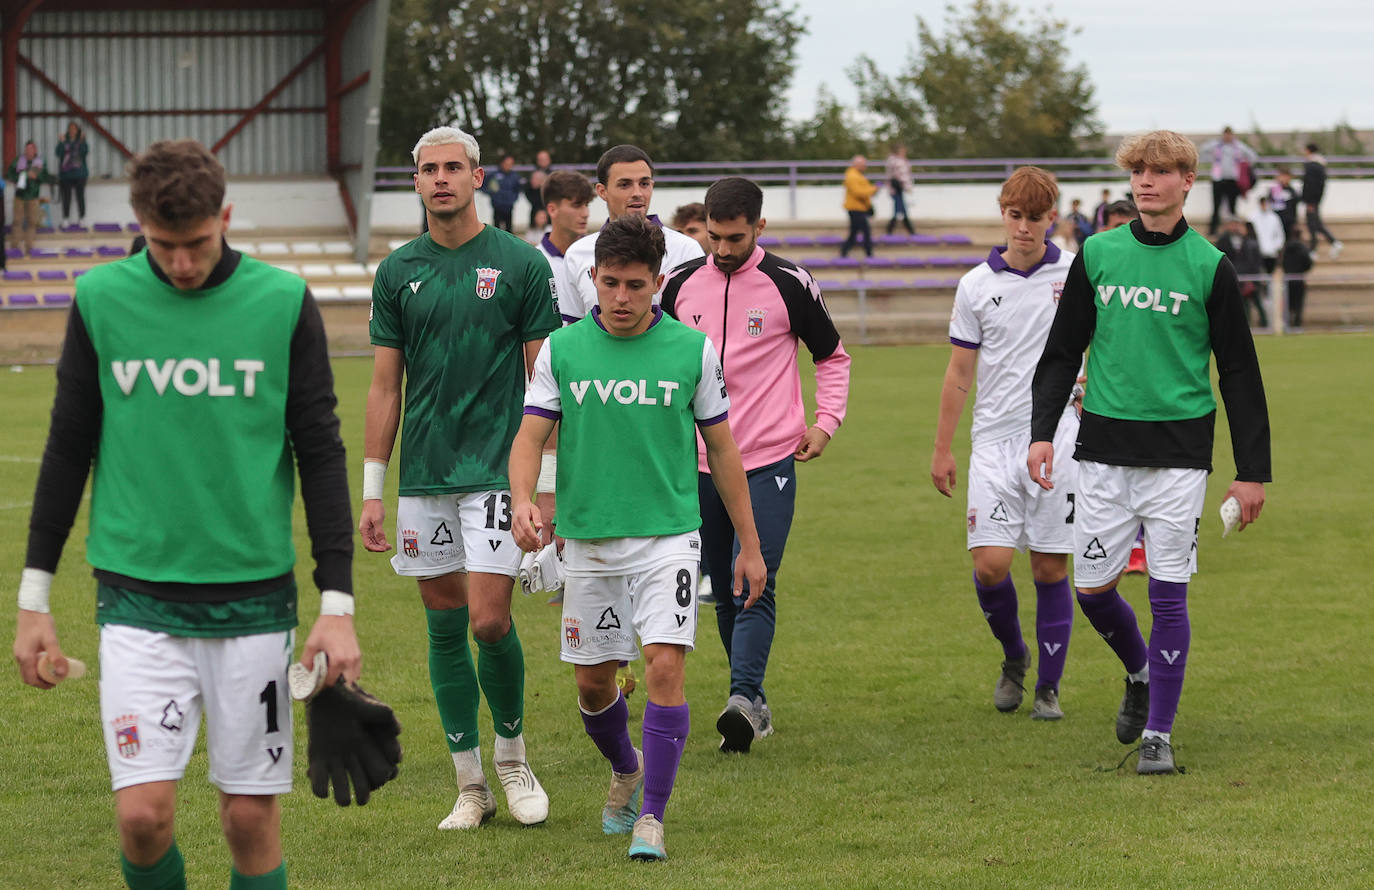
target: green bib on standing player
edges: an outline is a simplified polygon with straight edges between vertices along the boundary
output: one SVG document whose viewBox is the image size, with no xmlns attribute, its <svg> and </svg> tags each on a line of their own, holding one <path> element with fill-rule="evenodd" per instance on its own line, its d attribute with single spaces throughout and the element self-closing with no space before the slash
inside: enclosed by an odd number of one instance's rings
<svg viewBox="0 0 1374 890">
<path fill-rule="evenodd" d="M 421 496 L 508 488 L 507 467 L 510 446 L 521 421 L 525 383 L 524 342 L 542 339 L 559 326 L 551 269 L 539 250 L 510 234 L 487 225 L 479 234 L 455 250 L 439 246 L 427 233 L 396 250 L 383 261 L 375 277 L 370 331 L 372 344 L 404 350 L 406 385 L 401 447 L 399 495 Z"/>
<path fill-rule="evenodd" d="M 558 533 L 563 537 L 583 540 L 680 534 L 700 528 L 694 409 L 692 401 L 701 378 L 705 335 L 665 315 L 645 332 L 631 337 L 616 337 L 603 330 L 591 316 L 553 333 L 549 343 L 551 371 L 559 387 L 562 412 L 558 443 Z"/>
<path fill-rule="evenodd" d="M 1194 229 L 1170 244 L 1152 246 L 1139 243 L 1127 225 L 1091 236 L 1084 244 L 1082 255 L 1095 300 L 1096 324 L 1088 357 L 1084 410 L 1100 416 L 1124 420 L 1159 421 L 1201 418 L 1217 409 L 1208 374 L 1211 352 L 1207 306 L 1221 253 Z"/>
<path fill-rule="evenodd" d="M 142 253 L 122 261 L 93 268 L 78 281 L 77 304 L 98 358 L 103 415 L 93 483 L 88 558 L 94 567 L 135 578 L 157 582 L 230 583 L 272 578 L 292 571 L 295 556 L 292 542 L 293 464 L 284 424 L 290 365 L 290 346 L 306 290 L 301 279 L 244 255 L 229 279 L 212 288 L 183 293 L 157 277 Z"/>
</svg>

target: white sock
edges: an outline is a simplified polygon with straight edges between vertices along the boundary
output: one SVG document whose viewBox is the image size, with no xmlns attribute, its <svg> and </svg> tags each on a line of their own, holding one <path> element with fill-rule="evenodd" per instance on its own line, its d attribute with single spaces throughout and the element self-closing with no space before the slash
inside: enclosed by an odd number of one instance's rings
<svg viewBox="0 0 1374 890">
<path fill-rule="evenodd" d="M 526 761 L 526 751 L 522 733 L 513 738 L 507 738 L 497 735 L 494 745 L 494 762 L 507 762 L 511 761 L 522 762 Z"/>
<path fill-rule="evenodd" d="M 1148 662 L 1140 671 L 1126 675 L 1131 682 L 1149 682 L 1149 667 Z"/>
<path fill-rule="evenodd" d="M 486 785 L 486 781 L 482 770 L 480 752 L 480 746 L 461 751 L 451 752 L 456 771 L 459 788 L 474 784 Z"/>
<path fill-rule="evenodd" d="M 1171 744 L 1171 733 L 1155 731 L 1146 729 L 1142 734 L 1142 740 L 1157 738 L 1162 740 L 1166 743 Z"/>
</svg>

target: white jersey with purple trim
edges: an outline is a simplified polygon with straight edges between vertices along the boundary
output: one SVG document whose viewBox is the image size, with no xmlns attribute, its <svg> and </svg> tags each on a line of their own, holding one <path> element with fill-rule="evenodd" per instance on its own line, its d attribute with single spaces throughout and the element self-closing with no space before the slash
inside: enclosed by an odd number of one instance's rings
<svg viewBox="0 0 1374 890">
<path fill-rule="evenodd" d="M 1009 268 L 996 247 L 990 253 L 988 259 L 964 275 L 959 281 L 948 333 L 952 345 L 978 350 L 976 390 L 971 432 L 972 442 L 1003 440 L 1028 430 L 1031 422 L 1031 383 L 1045 345 L 1074 255 L 1049 243 L 1042 261 L 1027 273 Z"/>
<path fill-rule="evenodd" d="M 570 323 L 589 314 L 598 301 L 591 273 L 594 263 L 595 244 L 600 233 L 599 229 L 583 237 L 572 244 L 566 252 L 562 274 L 558 281 L 558 309 L 565 323 Z M 662 225 L 656 215 L 648 218 L 659 225 L 665 238 L 665 253 L 660 270 L 665 277 L 675 268 L 691 260 L 703 257 L 705 253 L 695 239 Z M 654 294 L 654 303 L 658 304 L 662 290 Z"/>
<path fill-rule="evenodd" d="M 539 242 L 535 245 L 546 258 L 552 271 L 555 284 L 555 302 L 558 303 L 558 296 L 564 284 L 564 274 L 565 256 L 552 241 L 549 233 L 545 232 Z"/>
</svg>

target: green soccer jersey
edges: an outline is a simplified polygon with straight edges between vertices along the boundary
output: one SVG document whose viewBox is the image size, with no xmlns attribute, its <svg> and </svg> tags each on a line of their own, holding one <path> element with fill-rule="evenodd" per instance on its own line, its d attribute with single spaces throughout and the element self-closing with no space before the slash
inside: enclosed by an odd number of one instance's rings
<svg viewBox="0 0 1374 890">
<path fill-rule="evenodd" d="M 553 333 L 541 351 L 524 411 L 561 420 L 558 442 L 558 533 L 565 538 L 587 540 L 680 534 L 700 528 L 695 427 L 725 420 L 729 405 L 719 359 L 706 335 L 656 311 L 656 320 L 645 332 L 629 338 L 608 334 L 594 314 Z"/>
<path fill-rule="evenodd" d="M 406 378 L 400 462 L 400 496 L 419 496 L 509 488 L 506 465 L 510 446 L 519 427 L 525 385 L 524 344 L 544 338 L 559 327 L 552 271 L 539 250 L 509 233 L 487 225 L 477 236 L 454 250 L 437 245 L 427 233 L 396 250 L 381 263 L 374 281 L 370 332 L 372 344 L 403 350 Z"/>
<path fill-rule="evenodd" d="M 1126 225 L 1094 236 L 1083 244 L 1083 265 L 1096 305 L 1096 322 L 1088 358 L 1084 411 L 1107 418 L 1142 421 L 1173 421 L 1204 417 L 1217 409 L 1208 373 L 1212 350 L 1208 303 L 1222 253 L 1194 229 L 1164 245 L 1141 244 Z"/>
</svg>

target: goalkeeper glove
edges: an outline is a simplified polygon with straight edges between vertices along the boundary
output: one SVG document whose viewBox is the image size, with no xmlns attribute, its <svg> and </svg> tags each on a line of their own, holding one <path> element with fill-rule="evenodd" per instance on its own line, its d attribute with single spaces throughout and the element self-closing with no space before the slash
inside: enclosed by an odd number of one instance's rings
<svg viewBox="0 0 1374 890">
<path fill-rule="evenodd" d="M 341 677 L 334 685 L 325 687 L 306 703 L 308 734 L 308 773 L 313 793 L 322 799 L 327 797 L 332 781 L 335 801 L 340 806 L 350 805 L 350 778 L 352 783 L 352 794 L 360 806 L 367 804 L 371 793 L 396 776 L 403 752 L 397 737 L 402 730 L 391 708 Z"/>
</svg>

